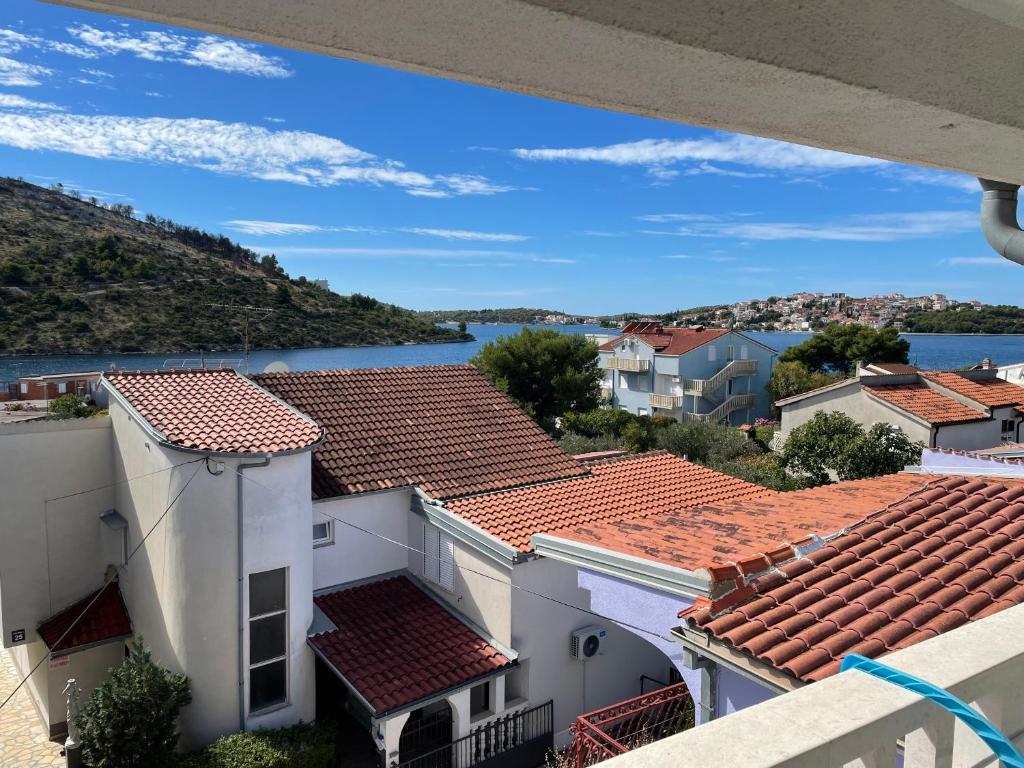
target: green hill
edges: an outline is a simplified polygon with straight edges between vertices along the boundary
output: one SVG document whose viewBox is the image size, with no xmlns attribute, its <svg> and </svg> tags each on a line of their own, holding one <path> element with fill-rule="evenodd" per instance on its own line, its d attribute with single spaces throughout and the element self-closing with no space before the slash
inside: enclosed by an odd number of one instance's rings
<svg viewBox="0 0 1024 768">
<path fill-rule="evenodd" d="M 251 348 L 292 348 L 463 341 L 473 337 L 440 327 L 410 311 L 358 294 L 343 297 L 302 278 L 291 279 L 272 256 L 261 256 L 222 237 L 150 215 L 143 221 L 133 218 L 129 206 L 104 206 L 58 189 L 49 189 L 8 178 L 0 178 L 0 354 L 222 351 L 242 348 L 246 313 L 234 307 L 255 306 L 274 310 L 249 314 Z"/>
</svg>

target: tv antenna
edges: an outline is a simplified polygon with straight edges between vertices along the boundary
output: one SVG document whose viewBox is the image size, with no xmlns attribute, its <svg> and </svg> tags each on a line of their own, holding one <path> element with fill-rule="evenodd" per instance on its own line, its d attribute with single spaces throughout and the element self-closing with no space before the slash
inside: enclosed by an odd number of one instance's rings
<svg viewBox="0 0 1024 768">
<path fill-rule="evenodd" d="M 233 312 L 242 314 L 244 318 L 244 330 L 243 334 L 244 348 L 244 362 L 246 376 L 249 372 L 249 360 L 250 352 L 249 335 L 250 321 L 261 321 L 276 310 L 272 308 L 255 306 L 251 305 L 234 305 L 211 303 L 207 303 L 206 306 L 229 310 Z"/>
</svg>

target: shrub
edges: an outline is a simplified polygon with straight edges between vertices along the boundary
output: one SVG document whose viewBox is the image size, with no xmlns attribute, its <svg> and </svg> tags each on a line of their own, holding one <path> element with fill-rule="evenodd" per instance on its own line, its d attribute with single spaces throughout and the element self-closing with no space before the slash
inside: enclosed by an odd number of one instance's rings
<svg viewBox="0 0 1024 768">
<path fill-rule="evenodd" d="M 850 444 L 863 439 L 864 432 L 860 425 L 847 415 L 837 411 L 828 413 L 820 411 L 805 423 L 791 431 L 784 446 L 782 455 L 783 463 L 789 470 L 805 475 L 816 485 L 830 482 L 829 470 L 836 467 L 840 455 Z"/>
<path fill-rule="evenodd" d="M 622 433 L 622 437 L 623 447 L 630 453 L 639 453 L 647 451 L 652 447 L 654 441 L 649 426 L 649 422 L 645 423 L 638 420 L 632 422 L 626 426 Z"/>
<path fill-rule="evenodd" d="M 559 441 L 560 447 L 566 452 L 572 455 L 601 451 L 622 449 L 622 440 L 610 435 L 601 435 L 594 437 L 587 436 L 572 432 L 567 432 Z"/>
<path fill-rule="evenodd" d="M 57 419 L 81 418 L 87 416 L 91 413 L 91 409 L 76 394 L 65 394 L 51 401 L 48 406 L 50 418 Z"/>
<path fill-rule="evenodd" d="M 190 682 L 184 675 L 171 672 L 152 661 L 151 654 L 144 646 L 140 637 L 131 643 L 129 655 L 112 673 L 108 680 L 93 690 L 77 721 L 81 736 L 83 761 L 91 768 L 160 768 L 173 765 L 173 752 L 179 737 L 176 727 L 179 710 L 191 701 Z"/>
<path fill-rule="evenodd" d="M 594 437 L 609 435 L 617 438 L 621 436 L 626 427 L 638 418 L 626 411 L 607 408 L 600 408 L 584 412 L 568 412 L 561 418 L 560 426 L 566 432 L 571 432 L 588 437 Z"/>
<path fill-rule="evenodd" d="M 335 732 L 328 725 L 300 724 L 295 726 L 273 730 L 260 730 L 233 734 L 222 738 L 202 751 L 180 757 L 176 768 L 328 768 L 334 763 L 335 745 Z"/>
</svg>

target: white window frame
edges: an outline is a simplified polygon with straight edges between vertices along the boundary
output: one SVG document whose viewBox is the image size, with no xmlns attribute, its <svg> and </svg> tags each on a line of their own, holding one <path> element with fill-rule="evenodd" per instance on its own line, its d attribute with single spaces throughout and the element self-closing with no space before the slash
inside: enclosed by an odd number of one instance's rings
<svg viewBox="0 0 1024 768">
<path fill-rule="evenodd" d="M 749 346 L 746 344 L 742 344 L 740 347 L 740 360 L 749 360 Z"/>
<path fill-rule="evenodd" d="M 708 345 L 708 362 L 717 362 L 717 349 L 715 345 L 711 344 L 712 345 Z"/>
<path fill-rule="evenodd" d="M 322 521 L 316 521 L 312 524 L 314 529 L 312 542 L 314 548 L 317 548 L 332 545 L 334 544 L 334 521 L 330 520 L 324 520 Z M 317 525 L 325 525 L 327 530 L 327 536 L 322 538 L 316 538 L 315 529 Z"/>
<path fill-rule="evenodd" d="M 67 383 L 62 381 L 57 383 L 58 389 L 58 394 L 62 395 L 67 393 Z"/>
<path fill-rule="evenodd" d="M 289 589 L 290 573 L 287 567 L 254 572 L 250 573 L 247 587 L 247 598 L 251 600 L 248 590 L 252 576 L 279 570 L 284 571 L 284 608 L 256 615 L 249 615 L 247 625 L 248 638 L 246 659 L 248 663 L 247 686 L 247 706 L 249 715 L 258 715 L 268 713 L 289 705 L 290 699 L 289 630 L 287 616 L 289 605 Z M 252 634 L 251 629 L 253 622 L 283 614 L 285 617 L 284 654 L 255 663 L 251 663 L 251 652 Z M 252 695 L 251 674 L 252 670 L 284 661 L 284 698 L 280 701 L 272 703 L 258 709 L 252 708 Z"/>
<path fill-rule="evenodd" d="M 29 384 L 26 382 L 22 382 L 20 385 L 20 390 L 21 394 L 28 394 L 29 390 Z"/>
</svg>

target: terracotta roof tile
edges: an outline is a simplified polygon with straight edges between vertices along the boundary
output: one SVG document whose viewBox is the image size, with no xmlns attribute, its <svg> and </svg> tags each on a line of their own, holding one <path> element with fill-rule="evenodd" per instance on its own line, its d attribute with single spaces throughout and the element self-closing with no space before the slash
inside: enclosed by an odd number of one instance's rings
<svg viewBox="0 0 1024 768">
<path fill-rule="evenodd" d="M 398 576 L 313 597 L 316 604 L 338 629 L 312 636 L 308 640 L 362 696 L 378 714 L 401 707 L 454 686 L 464 685 L 481 676 L 512 665 L 513 661 L 492 646 L 405 576 Z"/>
<path fill-rule="evenodd" d="M 803 558 L 784 565 L 770 580 L 759 576 L 747 586 L 754 588 L 735 599 L 719 598 L 719 611 L 702 603 L 680 613 L 689 625 L 764 662 L 809 683 L 837 672 L 842 656 L 854 652 L 873 657 L 908 646 L 1024 601 L 1024 530 L 1013 527 L 1019 513 L 1014 502 L 1024 491 L 1021 481 L 977 478 L 940 477 L 911 497 L 895 501 L 829 542 L 827 557 Z M 930 523 L 953 512 L 962 525 L 934 525 Z M 806 651 L 794 656 L 795 640 L 806 645 Z M 862 552 L 864 544 L 875 543 L 875 550 Z M 777 606 L 767 612 L 760 609 L 764 603 Z M 858 553 L 856 563 L 849 563 L 849 553 Z M 977 510 L 978 514 L 963 514 L 966 509 Z M 928 502 L 920 514 L 922 497 Z M 888 557 L 893 546 L 900 552 Z M 888 521 L 879 529 L 878 520 Z"/>
<path fill-rule="evenodd" d="M 659 355 L 683 355 L 711 341 L 729 333 L 729 329 L 693 328 L 664 328 L 658 327 L 651 329 L 656 332 L 630 332 L 602 344 L 599 349 L 603 351 L 613 351 L 615 345 L 624 339 L 630 337 L 638 339 L 653 347 Z"/>
<path fill-rule="evenodd" d="M 132 632 L 132 626 L 117 581 L 113 581 L 41 623 L 37 631 L 52 653 L 59 654 L 72 652 L 79 647 L 130 636 Z"/>
<path fill-rule="evenodd" d="M 296 412 L 233 370 L 196 369 L 187 370 L 105 373 L 104 378 L 155 430 L 164 435 L 169 443 L 194 450 L 233 453 L 273 453 L 304 448 L 315 444 L 320 436 L 320 428 L 310 419 Z"/>
<path fill-rule="evenodd" d="M 472 366 L 455 365 L 259 374 L 252 377 L 259 384 L 318 421 L 326 431 L 325 440 L 313 455 L 313 498 L 321 498 L 414 485 L 436 498 L 446 498 L 586 474 L 586 468 L 571 458 L 513 402 Z"/>
<path fill-rule="evenodd" d="M 952 371 L 922 371 L 920 375 L 939 385 L 988 407 L 996 407 L 1014 405 L 1024 405 L 1024 388 L 1006 380 L 997 378 L 973 380 Z"/>
<path fill-rule="evenodd" d="M 773 491 L 684 460 L 666 452 L 660 451 L 592 464 L 589 476 L 458 499 L 446 504 L 448 509 L 520 550 L 531 551 L 531 535 L 628 518 L 624 525 L 641 525 L 645 516 L 674 511 L 733 498 L 748 498 L 773 495 Z"/>
<path fill-rule="evenodd" d="M 874 396 L 895 406 L 899 409 L 923 419 L 933 425 L 937 425 L 985 420 L 988 418 L 987 414 L 966 405 L 931 388 L 927 384 L 915 383 L 914 384 L 864 385 L 864 390 Z"/>
<path fill-rule="evenodd" d="M 812 534 L 828 535 L 921 488 L 927 481 L 920 476 L 901 473 L 877 478 L 846 482 L 814 489 L 779 494 L 763 490 L 719 502 L 676 503 L 665 511 L 606 522 L 581 522 L 556 532 L 559 537 L 622 553 L 691 570 L 705 567 L 716 582 L 739 576 L 737 561 L 753 553 L 779 550 L 779 542 L 796 542 Z"/>
</svg>

